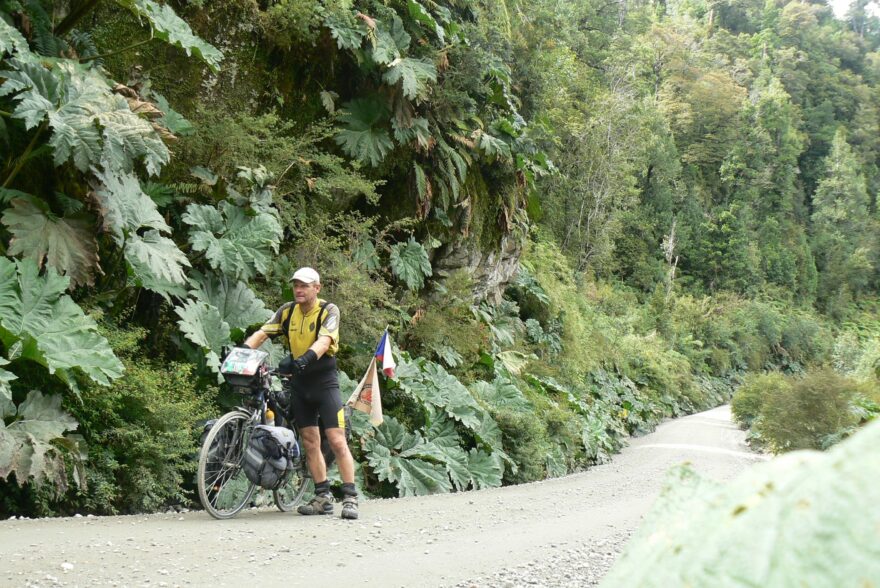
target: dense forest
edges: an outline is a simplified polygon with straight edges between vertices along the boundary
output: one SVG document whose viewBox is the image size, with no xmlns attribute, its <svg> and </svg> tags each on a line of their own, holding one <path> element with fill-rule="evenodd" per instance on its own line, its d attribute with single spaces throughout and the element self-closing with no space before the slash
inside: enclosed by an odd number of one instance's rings
<svg viewBox="0 0 880 588">
<path fill-rule="evenodd" d="M 319 269 L 326 297 L 342 309 L 340 373 L 347 391 L 364 371 L 386 326 L 399 350 L 397 379 L 383 381 L 384 425 L 355 422 L 359 487 L 370 496 L 398 496 L 477 489 L 559 476 L 605 461 L 632 435 L 648 431 L 661 420 L 728 402 L 754 442 L 774 451 L 828 447 L 880 412 L 880 21 L 875 3 L 855 0 L 841 19 L 823 2 L 756 0 L 277 0 L 0 0 L 0 514 L 128 513 L 190 503 L 200 425 L 237 402 L 218 376 L 219 359 L 292 296 L 286 279 L 302 264 Z"/>
</svg>

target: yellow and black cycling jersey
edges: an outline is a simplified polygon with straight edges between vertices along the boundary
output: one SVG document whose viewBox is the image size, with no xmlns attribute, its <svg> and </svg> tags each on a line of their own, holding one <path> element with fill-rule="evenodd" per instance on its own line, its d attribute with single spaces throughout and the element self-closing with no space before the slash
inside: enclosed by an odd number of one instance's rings
<svg viewBox="0 0 880 588">
<path fill-rule="evenodd" d="M 320 336 L 327 336 L 331 338 L 331 344 L 325 355 L 333 356 L 337 353 L 339 344 L 339 310 L 337 306 L 318 298 L 317 304 L 307 313 L 303 314 L 299 305 L 292 302 L 284 304 L 267 323 L 262 326 L 261 330 L 272 339 L 282 334 L 283 326 L 289 317 L 289 327 L 287 337 L 290 352 L 293 357 L 297 357 L 305 353 Z M 318 315 L 322 313 L 321 324 L 316 326 Z M 317 335 L 316 337 L 315 328 L 319 328 Z"/>
</svg>

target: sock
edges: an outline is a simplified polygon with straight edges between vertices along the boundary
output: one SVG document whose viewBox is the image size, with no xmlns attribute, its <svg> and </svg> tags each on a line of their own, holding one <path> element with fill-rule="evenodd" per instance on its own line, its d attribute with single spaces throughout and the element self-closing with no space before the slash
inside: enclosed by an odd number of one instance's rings
<svg viewBox="0 0 880 588">
<path fill-rule="evenodd" d="M 315 495 L 322 494 L 328 494 L 330 491 L 330 485 L 329 480 L 325 480 L 325 481 L 315 484 Z"/>
<path fill-rule="evenodd" d="M 357 497 L 358 493 L 355 487 L 355 483 L 342 483 L 341 490 L 344 495 Z"/>
</svg>

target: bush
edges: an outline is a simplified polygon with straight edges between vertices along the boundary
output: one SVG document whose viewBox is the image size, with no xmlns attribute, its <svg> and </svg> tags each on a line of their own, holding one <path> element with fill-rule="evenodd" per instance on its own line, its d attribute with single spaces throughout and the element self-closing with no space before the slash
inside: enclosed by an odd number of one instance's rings
<svg viewBox="0 0 880 588">
<path fill-rule="evenodd" d="M 536 414 L 503 409 L 499 409 L 490 413 L 502 431 L 504 450 L 517 466 L 515 474 L 510 467 L 506 467 L 503 480 L 503 484 L 516 484 L 540 480 L 545 477 L 545 460 L 551 449 L 552 445 L 548 437 L 545 426 Z"/>
<path fill-rule="evenodd" d="M 126 368 L 125 374 L 110 387 L 88 386 L 82 389 L 82 402 L 69 402 L 67 408 L 79 422 L 89 448 L 87 471 L 88 489 L 68 498 L 62 509 L 68 511 L 90 511 L 103 514 L 151 512 L 170 504 L 189 503 L 188 491 L 193 483 L 200 430 L 196 423 L 216 414 L 209 399 L 216 397 L 216 389 L 199 387 L 192 365 L 157 360 L 145 361 L 149 353 L 139 345 L 146 336 L 146 330 L 111 330 L 105 333 Z"/>
<path fill-rule="evenodd" d="M 731 401 L 731 409 L 735 420 L 745 427 L 751 427 L 756 418 L 760 415 L 766 396 L 773 394 L 781 394 L 783 390 L 792 387 L 785 376 L 777 372 L 763 374 L 749 374 L 735 392 Z"/>
<path fill-rule="evenodd" d="M 766 440 L 773 451 L 778 452 L 801 449 L 824 449 L 839 437 L 838 433 L 854 427 L 859 420 L 852 408 L 852 400 L 862 392 L 862 385 L 827 368 L 817 371 L 809 372 L 802 377 L 790 379 L 791 385 L 768 389 L 761 410 L 761 419 L 756 425 L 762 438 Z"/>
</svg>

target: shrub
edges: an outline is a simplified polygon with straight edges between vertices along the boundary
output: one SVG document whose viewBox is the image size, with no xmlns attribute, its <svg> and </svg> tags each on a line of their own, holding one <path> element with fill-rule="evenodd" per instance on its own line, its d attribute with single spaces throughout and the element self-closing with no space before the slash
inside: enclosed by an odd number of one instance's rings
<svg viewBox="0 0 880 588">
<path fill-rule="evenodd" d="M 504 450 L 517 466 L 515 474 L 510 467 L 506 467 L 503 480 L 504 484 L 516 484 L 540 480 L 545 477 L 545 461 L 552 445 L 548 437 L 546 429 L 538 415 L 532 412 L 525 412 L 503 409 L 498 409 L 491 413 L 502 432 Z"/>
<path fill-rule="evenodd" d="M 144 329 L 126 330 L 111 329 L 105 334 L 126 368 L 124 375 L 109 388 L 88 385 L 82 389 L 82 402 L 69 402 L 67 408 L 79 421 L 90 450 L 87 466 L 88 490 L 69 497 L 61 509 L 105 513 L 150 512 L 169 504 L 187 503 L 196 463 L 197 443 L 201 431 L 196 423 L 214 415 L 210 400 L 216 396 L 216 389 L 199 387 L 193 365 L 144 359 L 150 354 L 139 345 L 147 335 Z"/>
<path fill-rule="evenodd" d="M 756 418 L 760 415 L 766 396 L 773 394 L 780 394 L 783 389 L 789 389 L 791 385 L 783 374 L 776 372 L 764 374 L 749 374 L 735 392 L 731 401 L 731 409 L 735 420 L 745 427 L 751 427 Z"/>
<path fill-rule="evenodd" d="M 783 386 L 768 390 L 762 405 L 760 423 L 755 423 L 761 435 L 775 452 L 803 449 L 825 449 L 839 432 L 854 427 L 859 418 L 852 408 L 852 401 L 863 388 L 855 381 L 826 368 L 808 373 L 801 377 L 790 380 L 791 386 Z"/>
</svg>

